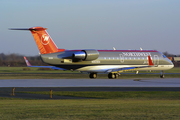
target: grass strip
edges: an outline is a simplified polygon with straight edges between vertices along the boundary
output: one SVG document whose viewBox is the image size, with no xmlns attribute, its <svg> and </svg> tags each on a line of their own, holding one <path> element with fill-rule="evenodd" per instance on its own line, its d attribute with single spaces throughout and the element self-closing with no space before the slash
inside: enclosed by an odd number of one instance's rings
<svg viewBox="0 0 180 120">
<path fill-rule="evenodd" d="M 128 91 L 108 92 L 109 91 L 105 92 L 87 91 L 78 92 L 70 91 L 53 91 L 53 95 L 59 96 L 63 96 L 80 97 L 88 98 L 105 99 L 139 99 L 137 100 L 141 99 L 156 100 L 154 99 L 161 100 L 180 100 L 180 92 L 178 91 Z M 27 92 L 19 92 L 22 93 L 37 94 L 50 95 L 50 92 L 44 91 L 30 92 L 31 91 Z"/>
<path fill-rule="evenodd" d="M 82 120 L 86 119 L 87 120 L 102 119 L 109 120 L 109 119 L 113 120 L 117 120 L 122 119 L 120 120 L 135 119 L 141 120 L 148 119 L 146 120 L 159 119 L 180 119 L 180 101 L 178 100 L 140 100 L 128 99 L 124 100 L 114 99 L 96 99 L 90 100 L 0 100 L 0 116 L 1 120 L 5 120 L 9 119 L 14 120 L 18 119 L 39 120 L 57 120 L 61 119 L 72 120 Z"/>
<path fill-rule="evenodd" d="M 96 98 L 94 99 L 77 99 L 55 100 L 33 100 L 10 98 L 0 98 L 0 119 L 3 120 L 11 119 L 12 120 L 22 119 L 35 120 L 57 120 L 61 119 L 72 120 L 95 120 L 93 119 L 117 120 L 122 119 L 120 120 L 135 119 L 141 120 L 148 119 L 146 120 L 159 119 L 180 119 L 180 92 L 170 91 L 156 91 L 150 92 L 146 91 L 112 92 L 84 92 L 62 91 L 53 91 L 53 95 L 66 96 L 83 97 Z M 38 94 L 42 94 L 49 95 L 51 92 L 22 92 L 20 93 Z"/>
<path fill-rule="evenodd" d="M 0 79 L 80 79 L 89 78 L 89 74 L 76 74 L 81 72 L 73 71 L 74 72 L 70 71 L 52 70 L 38 70 L 38 68 L 29 68 L 29 70 L 25 70 L 23 69 L 27 67 L 0 67 L 0 72 L 1 76 Z M 160 71 L 150 71 L 152 72 L 146 71 L 141 71 L 138 73 L 159 73 L 159 74 L 123 74 L 118 78 L 121 79 L 128 79 L 135 78 L 133 79 L 142 78 L 158 78 L 160 77 Z M 180 73 L 180 67 L 175 67 L 175 68 L 165 71 L 165 73 Z M 180 74 L 165 74 L 165 77 L 168 78 L 180 78 Z M 98 79 L 108 79 L 107 74 L 98 74 L 97 80 Z M 124 72 L 127 73 L 135 73 L 135 71 L 130 71 L 128 72 Z M 35 74 L 36 73 L 38 74 Z M 41 74 L 42 73 L 44 74 Z"/>
</svg>

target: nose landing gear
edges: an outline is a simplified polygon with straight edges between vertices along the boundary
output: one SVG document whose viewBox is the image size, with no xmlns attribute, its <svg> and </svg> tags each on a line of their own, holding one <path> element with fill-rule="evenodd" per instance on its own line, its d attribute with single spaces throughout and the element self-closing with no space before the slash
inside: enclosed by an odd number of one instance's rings
<svg viewBox="0 0 180 120">
<path fill-rule="evenodd" d="M 160 78 L 164 78 L 165 76 L 164 75 L 164 71 L 161 71 L 161 73 Z"/>
</svg>

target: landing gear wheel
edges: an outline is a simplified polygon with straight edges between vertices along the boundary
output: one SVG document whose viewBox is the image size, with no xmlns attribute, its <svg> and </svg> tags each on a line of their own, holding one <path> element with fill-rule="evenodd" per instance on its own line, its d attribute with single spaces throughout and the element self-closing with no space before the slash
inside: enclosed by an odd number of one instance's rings
<svg viewBox="0 0 180 120">
<path fill-rule="evenodd" d="M 164 75 L 164 71 L 161 71 L 161 73 L 160 78 L 164 78 L 165 76 Z"/>
<path fill-rule="evenodd" d="M 161 77 L 159 78 L 164 78 L 165 77 L 164 74 L 159 76 Z"/>
<path fill-rule="evenodd" d="M 113 79 L 117 78 L 117 74 L 113 73 L 109 73 L 108 76 L 109 79 Z"/>
<path fill-rule="evenodd" d="M 97 73 L 90 73 L 89 77 L 92 78 L 97 78 Z"/>
</svg>

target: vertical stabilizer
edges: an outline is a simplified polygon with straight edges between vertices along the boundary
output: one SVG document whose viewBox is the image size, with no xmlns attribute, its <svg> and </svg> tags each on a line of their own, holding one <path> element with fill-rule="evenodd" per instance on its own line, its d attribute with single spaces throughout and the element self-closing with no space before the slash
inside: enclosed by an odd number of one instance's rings
<svg viewBox="0 0 180 120">
<path fill-rule="evenodd" d="M 46 54 L 50 53 L 59 52 L 65 51 L 65 49 L 58 49 L 57 47 L 49 35 L 46 30 L 48 28 L 38 27 L 33 27 L 28 29 L 26 28 L 12 28 L 9 30 L 30 30 L 33 36 L 38 47 L 41 54 Z"/>
<path fill-rule="evenodd" d="M 38 27 L 31 27 L 33 28 L 29 28 L 29 29 L 31 32 L 33 36 L 38 47 L 41 54 L 44 54 L 57 52 L 64 51 L 64 49 L 58 49 L 57 47 L 49 35 L 46 30 L 48 28 Z"/>
</svg>

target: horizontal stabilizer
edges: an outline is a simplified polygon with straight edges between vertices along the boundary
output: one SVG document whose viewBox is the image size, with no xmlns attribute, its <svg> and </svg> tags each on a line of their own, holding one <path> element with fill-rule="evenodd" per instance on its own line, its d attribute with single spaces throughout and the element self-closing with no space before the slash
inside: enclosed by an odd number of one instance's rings
<svg viewBox="0 0 180 120">
<path fill-rule="evenodd" d="M 34 27 L 30 28 L 9 28 L 9 30 L 24 30 L 37 31 L 47 30 L 47 28 L 39 27 Z"/>
<path fill-rule="evenodd" d="M 9 30 L 30 30 L 27 28 L 9 28 Z"/>
</svg>

